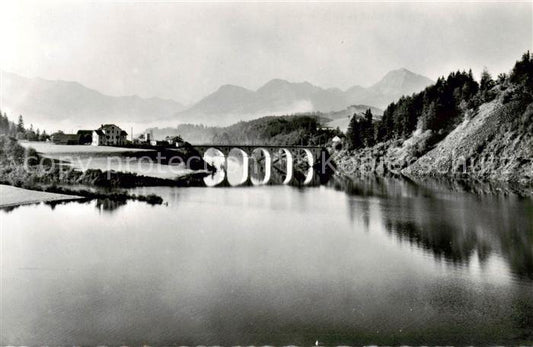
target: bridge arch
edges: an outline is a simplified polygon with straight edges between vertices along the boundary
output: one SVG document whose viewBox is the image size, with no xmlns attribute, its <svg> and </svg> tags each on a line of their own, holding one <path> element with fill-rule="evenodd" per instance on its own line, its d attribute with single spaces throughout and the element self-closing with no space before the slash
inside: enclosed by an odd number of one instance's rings
<svg viewBox="0 0 533 347">
<path fill-rule="evenodd" d="M 253 185 L 261 185 L 268 184 L 271 177 L 272 157 L 270 153 L 267 149 L 262 147 L 258 147 L 253 150 L 250 155 L 251 161 L 253 164 L 253 169 L 250 175 L 250 179 Z M 260 164 L 262 162 L 264 163 L 263 167 L 264 175 L 262 180 L 253 176 L 262 170 Z"/>
<path fill-rule="evenodd" d="M 249 156 L 247 152 L 240 148 L 232 148 L 228 153 L 226 160 L 227 164 L 226 171 L 226 175 L 228 183 L 232 186 L 236 186 L 244 184 L 248 180 L 249 174 Z"/>
<path fill-rule="evenodd" d="M 219 149 L 213 147 L 209 147 L 203 154 L 203 160 L 207 163 L 216 168 L 216 171 L 210 175 L 203 178 L 204 182 L 207 186 L 213 187 L 223 182 L 226 177 L 226 167 L 227 163 L 226 161 L 226 157 L 223 152 Z"/>
<path fill-rule="evenodd" d="M 282 184 L 289 184 L 293 178 L 294 174 L 294 156 L 290 149 L 284 148 L 279 148 L 274 152 L 272 166 L 275 167 L 285 175 L 284 180 L 283 178 Z M 281 165 L 275 166 L 276 161 L 279 164 L 283 164 L 284 161 L 286 165 Z"/>
<path fill-rule="evenodd" d="M 306 153 L 307 161 L 309 168 L 306 174 L 305 173 L 305 178 L 303 184 L 303 185 L 307 185 L 310 184 L 313 180 L 315 173 L 314 169 L 315 161 L 315 157 L 313 153 L 310 149 L 307 148 L 303 148 L 304 152 Z"/>
</svg>

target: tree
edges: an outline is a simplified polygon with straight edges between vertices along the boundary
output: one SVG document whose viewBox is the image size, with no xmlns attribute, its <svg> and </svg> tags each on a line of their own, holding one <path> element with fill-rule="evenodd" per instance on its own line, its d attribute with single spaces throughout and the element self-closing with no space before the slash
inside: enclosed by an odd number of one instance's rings
<svg viewBox="0 0 533 347">
<path fill-rule="evenodd" d="M 45 131 L 44 129 L 39 138 L 40 141 L 47 141 L 49 139 L 49 135 L 46 133 L 46 129 Z"/>
<path fill-rule="evenodd" d="M 361 139 L 360 132 L 359 122 L 357 118 L 357 114 L 354 114 L 351 119 L 348 127 L 347 134 L 347 138 L 349 142 L 351 148 L 361 148 L 363 144 Z"/>
<path fill-rule="evenodd" d="M 528 51 L 524 53 L 521 60 L 517 61 L 510 75 L 510 80 L 511 82 L 525 87 L 526 91 L 533 95 L 533 55 Z"/>
<path fill-rule="evenodd" d="M 22 115 L 19 115 L 17 126 L 16 129 L 18 134 L 19 133 L 23 133 L 25 132 L 24 123 Z"/>
<path fill-rule="evenodd" d="M 373 116 L 371 110 L 372 109 L 367 109 L 363 115 L 364 119 L 361 125 L 362 125 L 361 129 L 362 133 L 362 138 L 364 146 L 369 147 L 373 145 L 374 145 L 374 137 L 373 120 Z"/>
<path fill-rule="evenodd" d="M 480 85 L 479 90 L 481 99 L 483 102 L 487 102 L 493 100 L 496 95 L 492 90 L 492 89 L 495 85 L 495 83 L 490 74 L 486 68 L 484 68 L 482 74 L 481 73 Z"/>
<path fill-rule="evenodd" d="M 422 115 L 419 121 L 421 123 L 418 125 L 421 130 L 426 130 L 433 129 L 437 126 L 437 122 L 436 109 L 435 101 L 430 101 L 427 99 L 425 101 Z"/>
<path fill-rule="evenodd" d="M 494 86 L 494 82 L 490 74 L 487 69 L 488 68 L 484 68 L 481 75 L 480 85 L 480 89 L 481 91 L 485 91 L 493 88 Z"/>
<path fill-rule="evenodd" d="M 0 133 L 3 134 L 8 134 L 10 125 L 9 126 L 9 121 L 6 114 L 2 114 L 0 110 Z"/>
<path fill-rule="evenodd" d="M 503 84 L 507 79 L 507 75 L 504 73 L 500 73 L 497 78 L 497 82 L 500 84 Z"/>
</svg>

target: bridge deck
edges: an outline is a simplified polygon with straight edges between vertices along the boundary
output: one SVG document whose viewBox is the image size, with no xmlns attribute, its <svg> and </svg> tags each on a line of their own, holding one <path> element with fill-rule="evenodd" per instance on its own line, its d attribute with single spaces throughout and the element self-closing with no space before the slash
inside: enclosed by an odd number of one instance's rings
<svg viewBox="0 0 533 347">
<path fill-rule="evenodd" d="M 231 144 L 227 145 L 209 144 L 191 144 L 192 147 L 198 147 L 229 148 L 280 148 L 309 149 L 321 149 L 325 147 L 326 146 L 309 146 L 287 145 L 253 145 Z"/>
</svg>

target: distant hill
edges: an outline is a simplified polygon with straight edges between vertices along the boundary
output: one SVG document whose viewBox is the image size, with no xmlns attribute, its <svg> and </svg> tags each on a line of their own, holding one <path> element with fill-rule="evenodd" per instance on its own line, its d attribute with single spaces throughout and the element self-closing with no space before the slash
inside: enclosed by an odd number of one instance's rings
<svg viewBox="0 0 533 347">
<path fill-rule="evenodd" d="M 362 115 L 368 108 L 372 111 L 374 120 L 380 120 L 383 114 L 383 110 L 375 107 L 364 105 L 352 105 L 343 110 L 326 113 L 317 112 L 301 113 L 290 115 L 269 116 L 263 117 L 254 120 L 237 122 L 225 127 L 219 126 L 207 126 L 199 124 L 191 124 L 189 123 L 181 124 L 176 127 L 157 127 L 147 128 L 144 132 L 151 132 L 155 139 L 163 139 L 168 136 L 174 136 L 179 135 L 186 141 L 194 144 L 213 143 L 215 135 L 222 133 L 228 129 L 248 130 L 247 123 L 252 127 L 262 123 L 266 120 L 272 121 L 277 118 L 284 119 L 291 117 L 297 118 L 306 117 L 317 119 L 318 123 L 329 128 L 334 129 L 338 128 L 345 133 L 351 118 L 354 114 Z M 245 134 L 241 136 L 247 136 L 250 134 Z"/>
<path fill-rule="evenodd" d="M 14 115 L 22 114 L 26 122 L 54 129 L 59 125 L 70 127 L 84 126 L 93 127 L 102 123 L 143 123 L 151 121 L 171 119 L 175 113 L 183 109 L 183 105 L 175 101 L 157 98 L 142 98 L 138 96 L 125 96 L 117 97 L 106 95 L 75 82 L 63 81 L 55 81 L 38 78 L 27 78 L 12 73 L 2 72 L 2 110 Z"/>
<path fill-rule="evenodd" d="M 346 132 L 348 128 L 349 123 L 354 114 L 362 115 L 366 110 L 370 109 L 373 115 L 373 120 L 380 120 L 383 114 L 383 110 L 378 108 L 366 105 L 350 105 L 346 109 L 325 114 L 323 116 L 332 120 L 324 125 L 334 129 L 339 128 L 342 132 Z"/>
<path fill-rule="evenodd" d="M 367 110 L 370 109 L 373 115 L 374 115 L 374 119 L 380 119 L 383 114 L 383 110 L 379 108 L 371 106 L 365 105 L 351 105 L 346 108 L 342 110 L 326 113 L 325 112 L 324 117 L 334 120 L 341 119 L 350 118 L 356 113 L 363 113 Z"/>
<path fill-rule="evenodd" d="M 273 79 L 255 91 L 236 86 L 225 85 L 187 109 L 176 114 L 176 120 L 181 123 L 202 123 L 212 125 L 227 125 L 242 120 L 251 120 L 262 116 L 311 112 L 317 112 L 328 113 L 344 109 L 355 104 L 363 104 L 375 107 L 385 107 L 391 102 L 403 95 L 408 95 L 422 90 L 427 86 L 433 84 L 432 80 L 404 69 L 400 69 L 389 72 L 377 83 L 367 88 L 355 86 L 343 91 L 337 88 L 324 89 L 313 85 L 307 82 L 294 83 L 279 79 Z"/>
<path fill-rule="evenodd" d="M 175 128 L 156 128 L 146 129 L 157 139 L 162 139 L 166 136 L 172 136 L 179 135 L 186 141 L 192 144 L 207 144 L 211 143 L 224 144 L 243 144 L 284 145 L 307 144 L 324 144 L 333 137 L 338 134 L 334 129 L 324 129 L 321 125 L 328 120 L 321 115 L 309 114 L 299 114 L 288 116 L 271 116 L 263 117 L 249 121 L 244 121 L 236 123 L 226 127 L 215 127 L 193 124 L 182 124 Z"/>
</svg>

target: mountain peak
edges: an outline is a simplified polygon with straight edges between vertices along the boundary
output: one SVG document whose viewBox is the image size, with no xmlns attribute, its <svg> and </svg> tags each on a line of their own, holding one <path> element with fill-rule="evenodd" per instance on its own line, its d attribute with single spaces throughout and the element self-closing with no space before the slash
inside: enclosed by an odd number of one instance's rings
<svg viewBox="0 0 533 347">
<path fill-rule="evenodd" d="M 378 82 L 369 88 L 373 91 L 384 94 L 401 96 L 402 95 L 408 95 L 421 90 L 435 82 L 428 78 L 410 71 L 405 68 L 401 68 L 390 71 Z"/>
<path fill-rule="evenodd" d="M 388 72 L 385 76 L 385 77 L 389 76 L 400 75 L 405 76 L 410 75 L 415 76 L 419 76 L 424 77 L 422 76 L 417 74 L 405 68 L 400 68 L 398 69 L 392 70 Z"/>
<path fill-rule="evenodd" d="M 282 79 L 275 78 L 271 80 L 258 89 L 257 91 L 259 94 L 272 93 L 285 93 L 291 91 L 297 93 L 306 93 L 304 92 L 315 90 L 320 88 L 315 86 L 310 83 L 306 81 L 302 82 L 292 82 Z"/>
<path fill-rule="evenodd" d="M 286 80 L 278 78 L 274 78 L 265 84 L 265 85 L 269 85 L 274 84 L 272 85 L 281 84 L 290 84 L 290 82 Z"/>
<path fill-rule="evenodd" d="M 257 90 L 258 92 L 266 90 L 271 90 L 276 89 L 285 88 L 291 84 L 289 81 L 281 79 L 276 78 L 269 81 L 259 88 Z"/>
<path fill-rule="evenodd" d="M 225 85 L 221 85 L 216 92 L 234 92 L 245 91 L 249 91 L 249 90 L 243 87 L 235 85 L 229 84 L 223 84 Z"/>
</svg>

